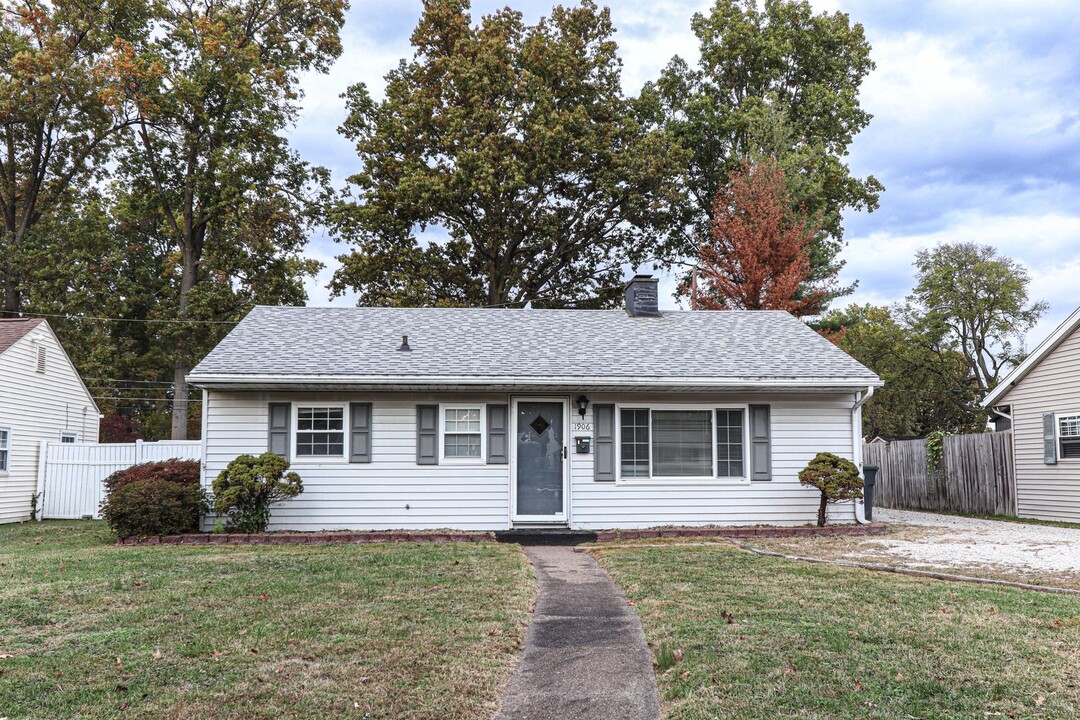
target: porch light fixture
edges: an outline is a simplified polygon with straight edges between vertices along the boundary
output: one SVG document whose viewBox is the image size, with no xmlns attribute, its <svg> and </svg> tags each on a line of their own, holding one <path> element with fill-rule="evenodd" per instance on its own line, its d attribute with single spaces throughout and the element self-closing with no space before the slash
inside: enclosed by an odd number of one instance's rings
<svg viewBox="0 0 1080 720">
<path fill-rule="evenodd" d="M 584 418 L 589 403 L 589 399 L 583 394 L 578 396 L 576 403 L 578 407 L 580 416 Z"/>
</svg>

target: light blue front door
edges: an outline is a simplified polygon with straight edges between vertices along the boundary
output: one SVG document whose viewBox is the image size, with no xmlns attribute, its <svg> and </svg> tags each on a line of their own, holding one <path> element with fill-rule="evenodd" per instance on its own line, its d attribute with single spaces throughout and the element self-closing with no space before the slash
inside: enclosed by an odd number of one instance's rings
<svg viewBox="0 0 1080 720">
<path fill-rule="evenodd" d="M 562 517 L 564 511 L 566 440 L 564 417 L 564 403 L 547 401 L 518 401 L 516 408 L 515 428 L 516 434 L 516 516 L 523 519 L 548 519 Z"/>
</svg>

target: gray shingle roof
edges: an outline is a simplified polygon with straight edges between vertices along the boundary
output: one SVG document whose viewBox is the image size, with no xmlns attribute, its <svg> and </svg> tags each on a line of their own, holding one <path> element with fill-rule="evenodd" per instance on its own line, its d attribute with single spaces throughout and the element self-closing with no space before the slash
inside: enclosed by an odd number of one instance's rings
<svg viewBox="0 0 1080 720">
<path fill-rule="evenodd" d="M 630 317 L 624 310 L 558 310 L 524 309 L 259 307 L 255 308 L 194 370 L 191 377 L 267 375 L 295 377 L 464 378 L 471 377 L 654 378 L 660 380 L 716 378 L 877 381 L 877 376 L 789 313 L 770 311 L 665 312 L 661 318 Z M 402 336 L 407 334 L 412 352 L 398 351 Z"/>
</svg>

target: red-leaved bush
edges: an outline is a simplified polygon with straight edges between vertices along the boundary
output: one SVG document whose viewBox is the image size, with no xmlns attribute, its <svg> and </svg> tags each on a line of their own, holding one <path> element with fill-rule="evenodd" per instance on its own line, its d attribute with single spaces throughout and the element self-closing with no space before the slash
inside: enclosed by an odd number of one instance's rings
<svg viewBox="0 0 1080 720">
<path fill-rule="evenodd" d="M 107 494 L 101 508 L 102 515 L 119 538 L 178 534 L 198 530 L 199 520 L 209 507 L 207 495 L 200 485 L 200 462 L 174 459 L 162 462 L 139 464 L 112 474 L 105 481 Z"/>
</svg>

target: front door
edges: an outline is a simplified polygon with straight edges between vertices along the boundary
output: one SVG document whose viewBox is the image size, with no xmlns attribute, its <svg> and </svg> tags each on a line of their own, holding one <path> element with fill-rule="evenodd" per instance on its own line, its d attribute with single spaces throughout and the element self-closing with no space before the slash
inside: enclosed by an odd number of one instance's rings
<svg viewBox="0 0 1080 720">
<path fill-rule="evenodd" d="M 518 399 L 515 403 L 514 519 L 518 521 L 551 522 L 566 522 L 566 498 L 565 483 L 568 449 L 566 443 L 566 400 Z"/>
</svg>

